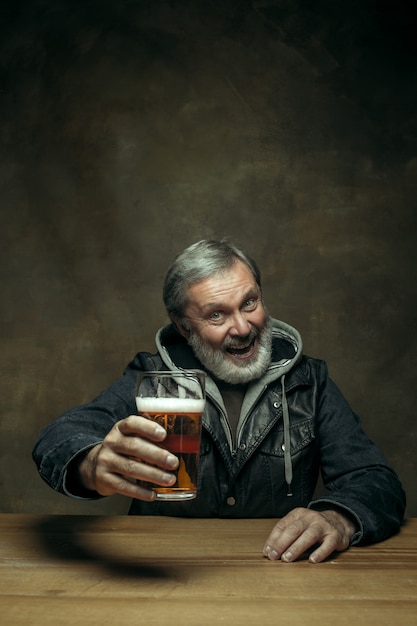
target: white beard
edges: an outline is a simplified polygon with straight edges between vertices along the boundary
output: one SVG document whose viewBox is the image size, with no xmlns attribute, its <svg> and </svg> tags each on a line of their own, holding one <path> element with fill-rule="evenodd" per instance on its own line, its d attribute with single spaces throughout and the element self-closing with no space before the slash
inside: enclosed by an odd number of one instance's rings
<svg viewBox="0 0 417 626">
<path fill-rule="evenodd" d="M 264 329 L 260 332 L 255 329 L 252 330 L 249 336 L 244 338 L 245 343 L 249 339 L 253 341 L 254 337 L 258 337 L 259 341 L 258 349 L 256 355 L 249 359 L 241 362 L 231 362 L 227 355 L 227 348 L 232 346 L 237 347 L 236 343 L 238 340 L 226 339 L 221 348 L 216 350 L 207 345 L 195 331 L 191 330 L 190 334 L 187 340 L 193 350 L 195 355 L 208 371 L 220 380 L 232 384 L 244 384 L 260 378 L 266 371 L 271 361 L 272 341 L 272 322 L 270 317 L 268 317 L 265 324 Z"/>
</svg>

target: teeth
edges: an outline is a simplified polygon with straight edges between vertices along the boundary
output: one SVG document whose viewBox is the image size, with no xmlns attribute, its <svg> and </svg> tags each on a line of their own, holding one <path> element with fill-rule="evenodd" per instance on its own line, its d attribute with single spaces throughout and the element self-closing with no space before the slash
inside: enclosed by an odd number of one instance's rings
<svg viewBox="0 0 417 626">
<path fill-rule="evenodd" d="M 253 347 L 255 339 L 248 344 L 245 346 L 240 345 L 236 346 L 230 345 L 225 349 L 231 354 L 237 356 L 247 354 Z"/>
<path fill-rule="evenodd" d="M 229 348 L 229 352 L 239 354 L 244 353 L 250 350 L 251 346 L 251 343 L 250 345 L 243 347 L 238 348 L 232 347 Z"/>
</svg>

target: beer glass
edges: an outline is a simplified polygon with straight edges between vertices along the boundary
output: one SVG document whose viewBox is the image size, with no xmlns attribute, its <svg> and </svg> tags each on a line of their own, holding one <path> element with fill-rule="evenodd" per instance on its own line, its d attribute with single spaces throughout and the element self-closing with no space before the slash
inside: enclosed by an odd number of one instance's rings
<svg viewBox="0 0 417 626">
<path fill-rule="evenodd" d="M 167 449 L 179 458 L 179 465 L 176 471 L 176 483 L 171 487 L 162 487 L 158 485 L 145 485 L 155 491 L 159 500 L 188 500 L 196 497 L 198 476 L 201 430 L 201 420 L 205 404 L 205 372 L 189 370 L 173 371 L 152 371 L 142 372 L 138 375 L 136 391 L 136 403 L 139 414 L 160 424 L 167 432 L 167 438 L 158 445 Z"/>
</svg>

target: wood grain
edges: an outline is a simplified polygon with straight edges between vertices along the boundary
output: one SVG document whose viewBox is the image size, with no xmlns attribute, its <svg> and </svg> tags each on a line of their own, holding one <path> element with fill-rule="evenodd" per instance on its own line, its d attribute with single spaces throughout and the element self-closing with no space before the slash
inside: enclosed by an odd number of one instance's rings
<svg viewBox="0 0 417 626">
<path fill-rule="evenodd" d="M 352 625 L 417 625 L 417 519 L 409 519 L 399 535 L 374 546 L 353 548 L 321 564 L 314 565 L 305 560 L 290 564 L 268 561 L 262 555 L 263 544 L 273 524 L 273 520 L 219 520 L 116 516 L 62 516 L 0 515 L 0 613 L 4 624 L 29 624 L 38 625 L 122 623 L 199 625 L 212 624 L 322 624 L 329 621 Z"/>
</svg>

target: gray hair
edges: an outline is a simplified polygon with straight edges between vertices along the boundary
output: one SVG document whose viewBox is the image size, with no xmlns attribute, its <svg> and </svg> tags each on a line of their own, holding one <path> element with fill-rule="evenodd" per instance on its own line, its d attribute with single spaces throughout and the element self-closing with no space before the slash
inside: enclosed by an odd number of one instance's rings
<svg viewBox="0 0 417 626">
<path fill-rule="evenodd" d="M 219 240 L 202 240 L 193 244 L 177 255 L 167 273 L 163 289 L 163 300 L 168 313 L 171 319 L 177 318 L 182 320 L 187 302 L 187 289 L 192 285 L 216 274 L 220 274 L 229 269 L 238 261 L 246 265 L 253 275 L 257 284 L 261 289 L 261 276 L 260 271 L 255 261 L 233 243 L 225 239 Z"/>
</svg>

